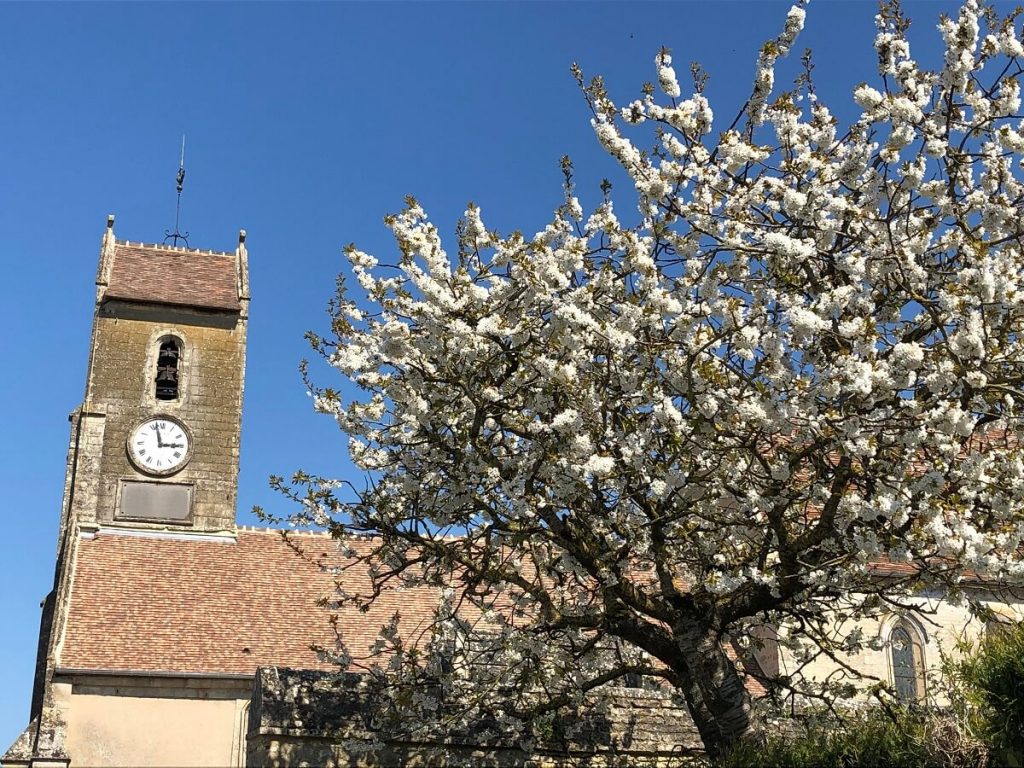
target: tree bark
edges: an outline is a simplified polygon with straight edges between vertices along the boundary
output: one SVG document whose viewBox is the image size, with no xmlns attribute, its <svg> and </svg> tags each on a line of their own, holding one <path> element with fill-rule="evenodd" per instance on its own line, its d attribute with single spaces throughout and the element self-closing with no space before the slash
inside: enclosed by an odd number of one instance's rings
<svg viewBox="0 0 1024 768">
<path fill-rule="evenodd" d="M 718 633 L 693 627 L 676 632 L 676 640 L 681 653 L 683 691 L 689 711 L 699 732 L 708 756 L 713 762 L 737 743 L 761 738 L 751 703 L 750 695 L 736 669 L 736 663 L 727 656 Z"/>
</svg>

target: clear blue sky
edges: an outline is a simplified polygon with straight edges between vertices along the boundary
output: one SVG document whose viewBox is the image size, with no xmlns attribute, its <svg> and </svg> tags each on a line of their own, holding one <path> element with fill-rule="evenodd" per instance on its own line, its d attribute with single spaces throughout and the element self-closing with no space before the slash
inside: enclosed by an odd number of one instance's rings
<svg viewBox="0 0 1024 768">
<path fill-rule="evenodd" d="M 242 444 L 239 519 L 252 524 L 251 505 L 287 510 L 267 488 L 267 475 L 303 469 L 344 476 L 349 472 L 343 440 L 330 421 L 312 414 L 297 371 L 307 329 L 327 330 L 325 307 L 341 264 L 340 248 L 351 241 L 383 258 L 394 252 L 381 218 L 413 193 L 444 233 L 451 233 L 468 199 L 480 204 L 489 227 L 537 232 L 560 201 L 559 157 L 573 156 L 585 209 L 598 198 L 597 181 L 616 170 L 596 146 L 586 109 L 567 68 L 576 59 L 588 74 L 604 74 L 613 97 L 623 102 L 639 97 L 641 83 L 655 79 L 653 57 L 662 44 L 673 49 L 685 95 L 687 62 L 698 58 L 710 73 L 709 95 L 720 123 L 731 119 L 749 91 L 758 45 L 780 30 L 788 2 L 602 3 L 0 4 L 0 248 L 3 270 L 0 459 L 6 533 L 0 538 L 0 653 L 6 675 L 0 698 L 0 751 L 5 750 L 27 721 L 41 601 L 51 586 L 68 433 L 67 414 L 82 401 L 99 241 L 108 213 L 116 213 L 119 238 L 158 243 L 174 220 L 174 178 L 182 133 L 187 134 L 187 171 L 182 223 L 195 247 L 232 250 L 240 227 L 249 230 L 252 299 Z M 851 87 L 873 77 L 874 0 L 814 0 L 797 50 L 814 48 L 818 91 L 840 116 L 851 116 Z M 934 23 L 946 2 L 906 2 L 921 57 L 935 65 L 942 52 Z M 797 56 L 782 69 L 781 86 L 797 71 Z M 621 211 L 633 205 L 624 186 L 618 197 Z"/>
</svg>

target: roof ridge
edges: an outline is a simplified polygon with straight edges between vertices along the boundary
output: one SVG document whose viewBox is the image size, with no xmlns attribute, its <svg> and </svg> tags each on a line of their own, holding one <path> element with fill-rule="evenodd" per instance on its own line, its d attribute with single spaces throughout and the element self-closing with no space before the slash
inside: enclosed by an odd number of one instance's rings
<svg viewBox="0 0 1024 768">
<path fill-rule="evenodd" d="M 292 535 L 309 535 L 316 536 L 331 537 L 330 531 L 324 531 L 300 530 L 285 528 L 279 528 L 267 526 L 243 525 L 236 525 L 237 531 L 242 531 L 258 533 L 272 533 Z"/>
<path fill-rule="evenodd" d="M 234 258 L 236 254 L 232 251 L 224 251 L 209 249 L 203 249 L 154 243 L 134 242 L 127 240 L 115 239 L 115 245 L 128 247 L 159 250 L 168 252 L 187 253 L 196 253 L 208 255 L 229 257 Z"/>
<path fill-rule="evenodd" d="M 334 539 L 340 541 L 371 541 L 380 537 L 373 534 L 358 534 L 350 533 L 343 536 L 336 537 L 329 531 L 305 530 L 290 528 L 281 528 L 266 526 L 244 525 L 236 525 L 236 530 L 264 534 L 282 534 L 290 536 L 310 536 Z"/>
</svg>

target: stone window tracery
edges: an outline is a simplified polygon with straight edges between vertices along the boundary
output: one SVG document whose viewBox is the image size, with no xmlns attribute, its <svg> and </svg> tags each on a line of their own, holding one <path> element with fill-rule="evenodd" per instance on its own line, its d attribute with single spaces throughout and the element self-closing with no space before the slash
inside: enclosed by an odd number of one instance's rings
<svg viewBox="0 0 1024 768">
<path fill-rule="evenodd" d="M 924 652 L 924 645 L 921 634 L 909 620 L 902 618 L 897 621 L 890 630 L 887 643 L 893 684 L 897 698 L 906 702 L 919 701 L 925 697 Z"/>
</svg>

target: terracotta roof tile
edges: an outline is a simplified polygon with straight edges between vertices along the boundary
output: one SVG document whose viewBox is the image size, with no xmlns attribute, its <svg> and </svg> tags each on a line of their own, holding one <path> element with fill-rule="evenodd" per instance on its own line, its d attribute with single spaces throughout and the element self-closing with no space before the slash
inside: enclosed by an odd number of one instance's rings
<svg viewBox="0 0 1024 768">
<path fill-rule="evenodd" d="M 209 309 L 239 311 L 236 259 L 234 255 L 153 245 L 119 243 L 116 244 L 106 298 L 186 306 Z"/>
<path fill-rule="evenodd" d="M 297 555 L 274 530 L 240 530 L 235 543 L 103 534 L 80 541 L 60 667 L 76 669 L 252 674 L 260 666 L 283 665 L 304 668 L 331 668 L 309 646 L 337 647 L 328 609 L 316 603 L 335 594 L 335 578 L 351 593 L 367 585 L 366 571 L 347 570 L 338 575 Z M 346 611 L 337 625 L 351 653 L 361 656 L 377 638 L 380 628 L 398 610 L 403 634 L 414 633 L 430 624 L 437 593 L 427 588 L 384 594 L 369 612 Z M 324 535 L 292 534 L 311 558 L 334 566 L 343 562 L 338 543 Z M 358 550 L 361 542 L 347 543 Z"/>
</svg>

